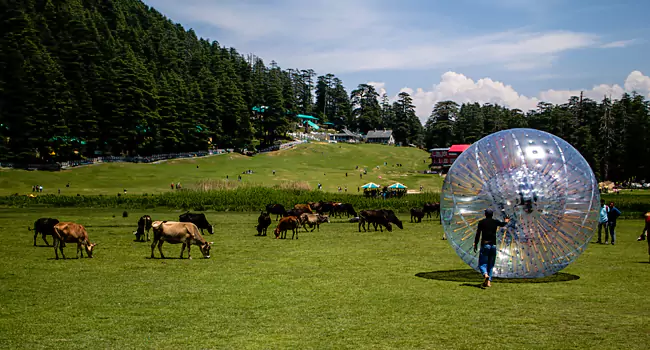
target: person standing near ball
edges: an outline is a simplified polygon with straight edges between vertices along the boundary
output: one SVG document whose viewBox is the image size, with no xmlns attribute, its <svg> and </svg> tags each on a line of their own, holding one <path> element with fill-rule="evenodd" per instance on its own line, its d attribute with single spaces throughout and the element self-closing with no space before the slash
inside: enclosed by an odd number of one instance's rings
<svg viewBox="0 0 650 350">
<path fill-rule="evenodd" d="M 479 268 L 484 278 L 483 287 L 491 287 L 492 273 L 496 258 L 497 247 L 496 246 L 496 232 L 498 228 L 506 225 L 510 221 L 507 217 L 504 222 L 494 219 L 492 210 L 488 208 L 485 211 L 485 218 L 479 221 L 473 247 L 475 253 L 477 252 L 479 241 L 480 243 L 479 264 Z"/>
</svg>

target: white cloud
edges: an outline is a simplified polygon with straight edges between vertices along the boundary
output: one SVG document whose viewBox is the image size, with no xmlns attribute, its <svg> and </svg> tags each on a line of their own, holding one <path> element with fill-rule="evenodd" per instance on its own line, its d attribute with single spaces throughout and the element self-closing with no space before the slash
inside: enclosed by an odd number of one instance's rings
<svg viewBox="0 0 650 350">
<path fill-rule="evenodd" d="M 621 48 L 626 47 L 638 41 L 636 39 L 632 39 L 630 40 L 623 40 L 606 43 L 600 46 L 600 48 L 606 49 L 613 48 Z"/>
<path fill-rule="evenodd" d="M 253 52 L 268 61 L 275 60 L 282 67 L 308 67 L 320 72 L 330 72 L 336 74 L 373 70 L 430 69 L 459 69 L 463 67 L 489 64 L 517 71 L 539 69 L 550 65 L 563 53 L 578 49 L 603 47 L 616 48 L 627 45 L 626 41 L 603 43 L 598 35 L 582 32 L 555 30 L 533 32 L 523 29 L 479 33 L 455 32 L 454 28 L 463 27 L 461 18 L 450 19 L 447 13 L 434 11 L 427 13 L 428 21 L 414 28 L 411 14 L 417 14 L 418 8 L 404 7 L 399 14 L 372 0 L 281 0 L 270 2 L 235 0 L 149 0 L 148 2 L 173 16 L 174 20 L 184 23 L 199 23 L 209 29 L 203 29 L 202 35 L 208 35 L 210 30 L 218 29 L 213 34 L 222 44 L 235 47 L 242 53 Z M 540 1 L 499 0 L 506 7 L 527 8 Z"/>
<path fill-rule="evenodd" d="M 527 111 L 535 108 L 540 101 L 558 104 L 566 103 L 571 96 L 576 96 L 580 95 L 580 90 L 548 90 L 540 92 L 537 96 L 526 96 L 519 93 L 511 86 L 488 78 L 479 79 L 475 81 L 462 74 L 450 71 L 443 74 L 439 83 L 433 85 L 431 89 L 427 90 L 420 88 L 414 90 L 408 87 L 402 88 L 399 92 L 407 92 L 412 96 L 417 114 L 422 122 L 426 121 L 435 103 L 446 100 L 452 100 L 460 104 L 473 102 L 498 104 Z M 618 98 L 625 92 L 630 92 L 634 91 L 650 98 L 650 78 L 639 71 L 633 71 L 627 77 L 622 88 L 619 84 L 609 85 L 603 84 L 594 86 L 590 89 L 582 89 L 584 96 L 599 101 L 606 95 Z M 385 84 L 381 82 L 380 86 L 385 89 Z"/>
</svg>

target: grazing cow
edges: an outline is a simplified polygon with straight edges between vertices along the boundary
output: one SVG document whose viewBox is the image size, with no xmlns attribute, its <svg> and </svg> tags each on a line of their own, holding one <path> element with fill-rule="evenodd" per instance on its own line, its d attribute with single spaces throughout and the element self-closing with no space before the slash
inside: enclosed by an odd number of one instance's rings
<svg viewBox="0 0 650 350">
<path fill-rule="evenodd" d="M 280 204 L 268 204 L 266 207 L 266 212 L 269 214 L 275 214 L 276 216 L 276 222 L 281 217 L 286 216 L 287 212 L 284 207 Z"/>
<path fill-rule="evenodd" d="M 311 231 L 312 233 L 317 227 L 319 232 L 319 226 L 321 223 L 330 222 L 328 215 L 314 214 L 303 213 L 300 217 L 300 222 L 305 230 L 307 231 L 306 225 L 310 225 L 308 226 L 313 229 Z"/>
<path fill-rule="evenodd" d="M 83 258 L 82 246 L 84 246 L 88 258 L 92 258 L 94 247 L 98 244 L 90 242 L 84 226 L 73 222 L 60 222 L 54 226 L 54 233 L 53 235 L 55 256 L 57 260 L 59 259 L 57 249 L 61 252 L 62 257 L 65 259 L 63 248 L 65 247 L 65 243 L 77 243 L 77 259 L 79 256 L 80 251 Z"/>
<path fill-rule="evenodd" d="M 366 231 L 370 230 L 370 224 L 375 225 L 375 231 L 377 231 L 377 225 L 381 231 L 384 232 L 384 226 L 388 232 L 393 231 L 393 226 L 388 219 L 384 214 L 380 213 L 376 215 L 364 215 L 365 210 L 362 210 L 359 214 L 359 232 L 361 232 L 361 227 L 363 227 L 363 230 Z M 368 230 L 366 230 L 366 223 L 368 223 Z M 370 213 L 365 213 L 366 214 L 372 214 Z"/>
<path fill-rule="evenodd" d="M 188 212 L 179 216 L 179 222 L 190 222 L 196 225 L 201 231 L 202 234 L 205 228 L 209 234 L 213 234 L 213 225 L 209 224 L 205 216 L 205 214 L 201 213 L 196 214 Z"/>
<path fill-rule="evenodd" d="M 296 204 L 293 209 L 299 210 L 303 210 L 303 212 L 306 212 L 310 214 L 314 214 L 313 213 L 312 209 L 309 204 Z"/>
<path fill-rule="evenodd" d="M 384 226 L 390 233 L 392 230 L 392 226 L 387 213 L 383 210 L 362 210 L 359 214 L 359 232 L 361 232 L 361 227 L 363 227 L 366 232 L 366 221 L 368 224 L 368 231 L 370 228 L 370 224 L 373 224 L 376 232 L 378 224 L 382 233 Z"/>
<path fill-rule="evenodd" d="M 59 223 L 59 219 L 49 218 L 40 218 L 34 222 L 34 238 L 33 245 L 36 246 L 36 239 L 39 233 L 42 235 L 42 238 L 47 246 L 50 246 L 46 239 L 46 235 L 54 236 L 54 226 Z M 32 231 L 31 227 L 28 227 L 28 231 Z"/>
<path fill-rule="evenodd" d="M 345 213 L 347 218 L 351 217 L 349 216 L 355 217 L 357 216 L 357 212 L 353 208 L 352 204 L 346 203 L 337 203 L 335 212 L 340 218 L 344 212 Z"/>
<path fill-rule="evenodd" d="M 411 218 L 411 222 L 414 222 L 414 220 L 412 219 L 416 218 L 416 222 L 420 223 L 425 214 L 421 208 L 411 208 L 410 210 Z"/>
<path fill-rule="evenodd" d="M 372 223 L 376 232 L 377 228 L 377 225 L 384 226 L 388 226 L 384 223 L 386 222 L 394 224 L 401 229 L 403 229 L 402 221 L 398 219 L 394 212 L 391 210 L 380 209 L 382 210 L 365 210 L 360 213 L 360 217 L 359 226 L 363 225 L 365 231 L 365 222 Z"/>
<path fill-rule="evenodd" d="M 333 202 L 315 202 L 317 203 L 312 202 L 308 202 L 308 204 L 317 214 L 331 213 L 333 209 Z"/>
<path fill-rule="evenodd" d="M 292 235 L 292 240 L 295 236 L 298 240 L 298 233 L 300 225 L 299 218 L 294 216 L 287 216 L 289 217 L 284 217 L 279 221 L 278 225 L 274 231 L 277 240 L 278 238 L 282 239 L 286 239 L 286 234 L 287 230 L 292 230 L 293 234 Z"/>
<path fill-rule="evenodd" d="M 389 210 L 383 209 L 380 211 L 384 212 L 387 218 L 390 223 L 394 224 L 401 229 L 403 229 L 403 225 L 401 220 L 396 216 L 393 210 Z"/>
<path fill-rule="evenodd" d="M 146 241 L 149 241 L 149 232 L 152 227 L 152 218 L 148 215 L 144 215 L 139 219 L 138 223 L 138 227 L 136 231 L 135 230 L 134 235 L 136 235 L 136 240 L 139 241 L 143 241 L 146 231 Z"/>
<path fill-rule="evenodd" d="M 164 258 L 162 247 L 163 243 L 167 242 L 171 244 L 177 244 L 182 243 L 182 247 L 179 258 L 183 259 L 183 253 L 186 247 L 188 251 L 188 259 L 192 259 L 190 252 L 191 245 L 195 245 L 199 246 L 201 252 L 206 259 L 210 258 L 210 250 L 213 242 L 206 242 L 200 233 L 198 228 L 194 223 L 188 222 L 156 221 L 152 224 L 154 238 L 151 247 L 151 258 L 154 258 L 154 249 L 157 243 L 161 258 Z"/>
<path fill-rule="evenodd" d="M 432 214 L 430 213 L 436 213 L 436 217 L 440 217 L 440 203 L 435 202 L 437 203 L 425 203 L 423 206 L 422 210 L 426 215 L 427 218 L 432 218 Z"/>
<path fill-rule="evenodd" d="M 267 229 L 269 225 L 270 227 L 271 222 L 272 222 L 269 214 L 264 212 L 265 211 L 261 211 L 259 216 L 258 219 L 258 224 L 256 227 L 258 234 L 255 236 L 266 236 L 267 234 Z"/>
<path fill-rule="evenodd" d="M 304 209 L 291 209 L 285 213 L 284 217 L 294 216 L 298 218 L 300 218 L 303 213 L 313 214 L 310 212 L 303 208 Z"/>
</svg>

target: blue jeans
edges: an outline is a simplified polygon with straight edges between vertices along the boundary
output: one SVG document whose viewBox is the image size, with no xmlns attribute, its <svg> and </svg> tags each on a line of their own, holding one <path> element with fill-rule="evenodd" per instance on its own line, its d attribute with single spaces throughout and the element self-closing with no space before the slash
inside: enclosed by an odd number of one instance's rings
<svg viewBox="0 0 650 350">
<path fill-rule="evenodd" d="M 606 231 L 605 240 L 606 241 L 608 241 L 608 236 L 607 234 L 608 232 L 611 237 L 611 241 L 613 245 L 615 242 L 615 231 L 616 223 L 615 221 L 613 222 L 610 221 L 608 224 L 608 230 Z"/>
<path fill-rule="evenodd" d="M 598 238 L 597 242 L 601 242 L 601 233 L 604 228 L 605 234 L 607 237 L 607 230 L 608 230 L 607 226 L 607 222 L 600 223 L 599 221 L 598 226 Z M 607 241 L 607 238 L 606 239 Z"/>
<path fill-rule="evenodd" d="M 480 271 L 483 275 L 488 274 L 490 282 L 492 279 L 492 271 L 495 264 L 496 258 L 497 248 L 495 244 L 486 244 L 481 247 L 479 255 L 479 267 Z"/>
</svg>

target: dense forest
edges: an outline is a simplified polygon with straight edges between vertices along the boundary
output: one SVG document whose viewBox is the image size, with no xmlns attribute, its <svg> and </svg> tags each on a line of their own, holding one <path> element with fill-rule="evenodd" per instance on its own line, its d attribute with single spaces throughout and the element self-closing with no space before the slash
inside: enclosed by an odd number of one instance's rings
<svg viewBox="0 0 650 350">
<path fill-rule="evenodd" d="M 577 96 L 559 106 L 541 102 L 535 110 L 523 111 L 492 104 L 437 102 L 424 127 L 417 118 L 411 96 L 403 92 L 393 101 L 377 92 L 372 85 L 361 84 L 348 93 L 342 81 L 332 74 L 317 75 L 312 69 L 282 69 L 274 60 L 267 64 L 258 56 L 241 54 L 214 41 L 198 38 L 193 30 L 187 30 L 138 0 L 0 0 L 0 114 L 0 162 L 47 162 L 100 155 L 146 155 L 162 153 L 205 150 L 209 148 L 260 148 L 280 142 L 287 132 L 296 128 L 296 114 L 312 115 L 338 129 L 346 128 L 363 133 L 373 129 L 392 129 L 397 142 L 427 147 L 448 146 L 453 143 L 471 143 L 495 131 L 516 127 L 530 127 L 550 132 L 572 143 L 589 162 L 599 178 L 615 180 L 650 179 L 650 169 L 644 162 L 650 150 L 646 136 L 650 130 L 649 103 L 643 96 L 635 94 L 595 101 Z"/>
</svg>

